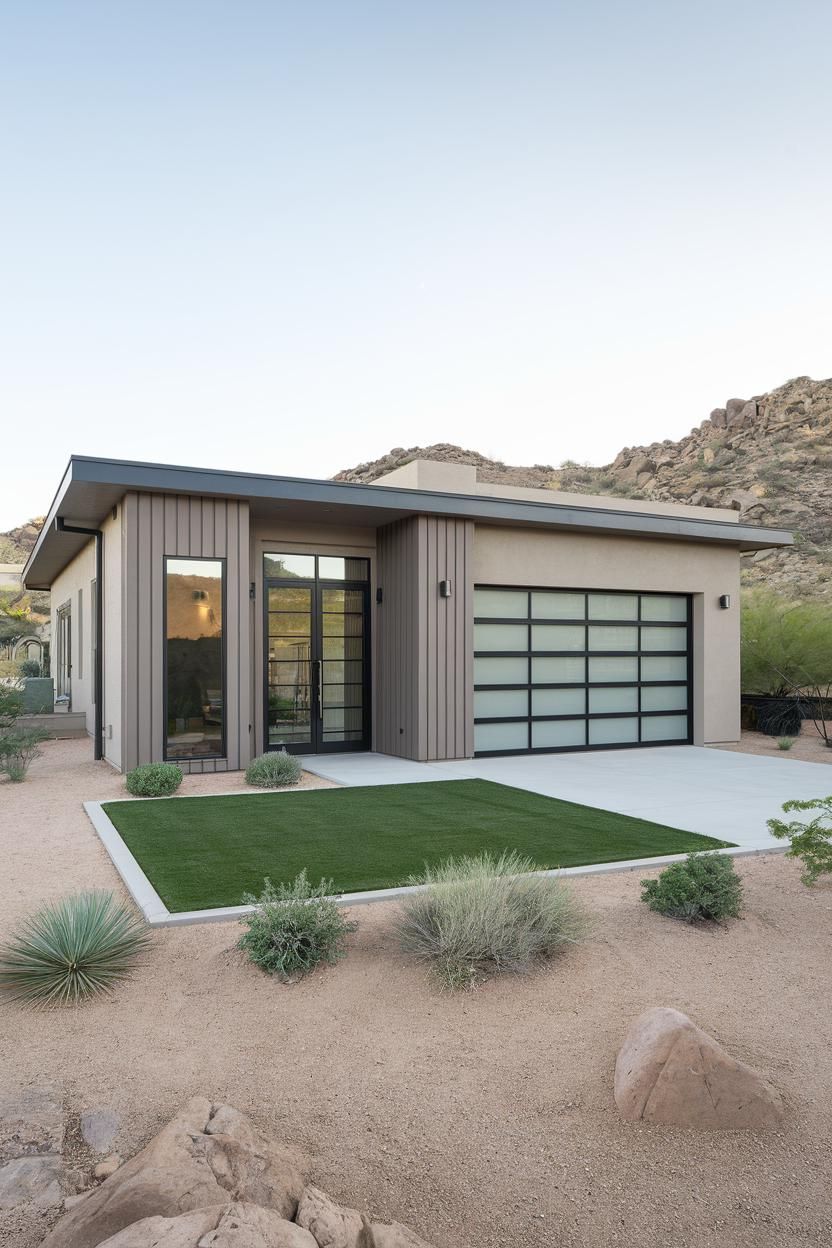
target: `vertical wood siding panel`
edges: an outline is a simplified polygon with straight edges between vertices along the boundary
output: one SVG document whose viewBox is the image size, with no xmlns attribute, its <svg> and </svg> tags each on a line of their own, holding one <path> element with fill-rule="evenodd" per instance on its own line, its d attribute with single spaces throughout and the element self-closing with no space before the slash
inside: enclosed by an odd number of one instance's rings
<svg viewBox="0 0 832 1248">
<path fill-rule="evenodd" d="M 216 502 L 212 499 L 206 499 L 202 501 L 200 550 L 206 554 L 217 554 L 215 539 L 215 531 L 214 526 Z"/>
<path fill-rule="evenodd" d="M 239 699 L 240 695 L 239 678 L 239 595 L 239 519 L 238 504 L 230 502 L 227 509 L 227 535 L 226 540 L 228 555 L 226 562 L 226 613 L 224 621 L 227 662 L 226 667 L 226 705 L 225 719 L 227 757 L 234 762 L 235 767 L 239 765 Z"/>
<path fill-rule="evenodd" d="M 151 531 L 150 544 L 151 556 L 150 579 L 151 591 L 150 618 L 151 670 L 150 691 L 151 759 L 163 758 L 166 727 L 164 721 L 163 681 L 164 675 L 164 596 L 165 588 L 164 565 L 165 527 L 165 497 L 157 495 L 151 497 Z"/>
<path fill-rule="evenodd" d="M 202 499 L 198 497 L 189 497 L 189 504 L 190 555 L 199 557 L 203 554 L 202 543 Z"/>
<path fill-rule="evenodd" d="M 237 614 L 238 626 L 238 677 L 239 699 L 238 705 L 239 739 L 237 767 L 246 767 L 251 760 L 253 724 L 252 701 L 252 676 L 253 656 L 251 646 L 251 608 L 249 594 L 249 585 L 251 578 L 250 510 L 248 502 L 240 502 L 238 506 Z"/>
<path fill-rule="evenodd" d="M 474 548 L 475 532 L 473 520 L 465 520 L 465 611 L 463 623 L 463 647 L 465 659 L 465 715 L 463 756 L 468 759 L 473 758 L 474 750 Z"/>
<path fill-rule="evenodd" d="M 170 553 L 181 556 L 185 556 L 191 554 L 190 539 L 190 499 L 186 496 L 177 496 L 175 500 L 177 516 L 177 530 L 176 549 Z"/>
<path fill-rule="evenodd" d="M 150 691 L 153 676 L 152 663 L 151 541 L 152 537 L 151 510 L 151 496 L 143 493 L 138 495 L 137 529 L 138 549 L 137 622 L 138 652 L 137 683 L 138 753 L 140 764 L 152 761 L 152 733 Z"/>
<path fill-rule="evenodd" d="M 125 546 L 123 604 L 123 643 L 124 665 L 123 704 L 124 726 L 124 754 L 123 765 L 126 772 L 132 769 L 138 764 L 138 712 L 136 702 L 136 694 L 138 687 L 138 572 L 139 566 L 138 519 L 138 500 L 136 494 L 131 492 L 124 496 L 122 511 Z"/>
<path fill-rule="evenodd" d="M 227 533 L 228 517 L 228 511 L 238 504 L 221 499 L 213 501 L 213 537 L 211 549 L 216 557 L 225 557 L 228 553 Z"/>
<path fill-rule="evenodd" d="M 416 635 L 414 649 L 413 692 L 418 720 L 418 744 L 416 757 L 424 761 L 428 756 L 429 715 L 429 699 L 430 695 L 428 662 L 430 626 L 427 611 L 428 560 L 428 522 L 426 517 L 418 517 L 414 529 L 414 539 L 416 546 L 413 556 L 416 602 L 415 607 Z"/>
</svg>

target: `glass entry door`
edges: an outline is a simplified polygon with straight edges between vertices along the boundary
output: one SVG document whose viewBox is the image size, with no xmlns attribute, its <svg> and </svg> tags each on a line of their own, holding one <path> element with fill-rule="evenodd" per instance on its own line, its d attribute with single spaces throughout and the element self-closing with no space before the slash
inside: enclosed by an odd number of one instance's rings
<svg viewBox="0 0 832 1248">
<path fill-rule="evenodd" d="M 369 749 L 368 560 L 308 555 L 266 555 L 264 569 L 266 673 L 266 745 L 268 749 L 286 748 L 289 752 L 314 753 Z"/>
</svg>

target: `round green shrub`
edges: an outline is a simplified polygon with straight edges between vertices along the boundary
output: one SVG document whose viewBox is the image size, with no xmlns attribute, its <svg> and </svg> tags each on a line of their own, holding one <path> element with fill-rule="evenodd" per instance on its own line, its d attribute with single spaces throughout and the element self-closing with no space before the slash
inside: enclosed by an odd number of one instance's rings
<svg viewBox="0 0 832 1248">
<path fill-rule="evenodd" d="M 305 868 L 291 884 L 274 884 L 266 877 L 263 890 L 259 897 L 249 894 L 243 896 L 243 903 L 255 906 L 256 910 L 240 919 L 247 930 L 239 941 L 239 947 L 246 951 L 251 961 L 268 973 L 284 979 L 309 972 L 322 962 L 333 964 L 343 955 L 346 935 L 358 926 L 348 920 L 335 901 L 333 882 L 322 879 L 317 886 L 310 885 Z"/>
<path fill-rule="evenodd" d="M 152 763 L 139 766 L 125 775 L 125 783 L 128 791 L 132 796 L 153 797 L 168 796 L 176 791 L 182 782 L 182 772 L 178 766 L 168 763 Z"/>
<path fill-rule="evenodd" d="M 253 760 L 249 765 L 245 774 L 246 782 L 250 785 L 266 788 L 276 788 L 289 786 L 298 783 L 302 772 L 302 767 L 297 757 L 283 751 L 267 753 Z"/>
<path fill-rule="evenodd" d="M 651 909 L 666 916 L 690 923 L 703 920 L 719 920 L 739 916 L 742 893 L 742 885 L 731 858 L 724 854 L 699 852 L 689 854 L 685 860 L 671 864 L 655 880 L 642 880 L 642 898 Z"/>
</svg>

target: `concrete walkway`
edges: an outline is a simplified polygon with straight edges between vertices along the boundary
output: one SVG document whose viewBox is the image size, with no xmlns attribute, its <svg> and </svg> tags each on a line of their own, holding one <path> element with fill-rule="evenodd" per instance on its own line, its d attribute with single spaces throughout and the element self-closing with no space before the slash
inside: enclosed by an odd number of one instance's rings
<svg viewBox="0 0 832 1248">
<path fill-rule="evenodd" d="M 821 764 L 770 758 L 691 746 L 675 746 L 630 750 L 516 756 L 424 764 L 375 753 L 307 756 L 301 760 L 305 769 L 346 786 L 428 782 L 477 777 L 553 797 L 592 806 L 727 840 L 747 849 L 784 848 L 784 842 L 774 840 L 767 831 L 766 820 L 781 813 L 782 803 L 791 798 L 825 797 L 832 793 L 832 769 Z"/>
</svg>

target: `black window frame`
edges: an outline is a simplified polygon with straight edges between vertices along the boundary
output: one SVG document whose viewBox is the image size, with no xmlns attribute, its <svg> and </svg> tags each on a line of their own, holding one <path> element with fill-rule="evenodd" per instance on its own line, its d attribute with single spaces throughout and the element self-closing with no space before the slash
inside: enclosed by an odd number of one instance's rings
<svg viewBox="0 0 832 1248">
<path fill-rule="evenodd" d="M 689 745 L 693 743 L 693 595 L 674 591 L 476 583 L 474 590 L 526 593 L 527 613 L 525 617 L 474 616 L 474 624 L 520 625 L 527 628 L 528 645 L 525 650 L 484 651 L 473 648 L 473 658 L 521 658 L 527 661 L 527 678 L 525 682 L 515 681 L 496 683 L 474 681 L 474 693 L 525 690 L 527 694 L 527 716 L 474 716 L 474 725 L 496 723 L 526 724 L 527 746 L 500 750 L 474 750 L 476 758 L 532 754 L 580 752 L 614 749 L 648 748 L 666 745 Z M 583 689 L 585 711 L 581 714 L 533 715 L 532 708 L 532 691 L 547 689 Z M 584 650 L 538 650 L 532 646 L 532 627 L 536 624 L 584 626 Z M 550 619 L 532 616 L 532 596 L 536 593 L 572 593 L 584 596 L 584 616 Z M 585 727 L 583 744 L 556 746 L 533 746 L 533 724 L 554 721 L 582 721 Z M 583 681 L 561 682 L 533 681 L 532 661 L 537 658 L 581 658 L 585 664 Z M 589 646 L 589 627 L 598 626 L 638 627 L 638 648 L 634 650 L 591 650 Z M 595 688 L 635 688 L 638 693 L 637 710 L 594 712 L 589 711 L 589 691 Z M 589 598 L 593 593 L 637 598 L 637 615 L 635 619 L 604 618 L 590 619 Z M 590 658 L 625 658 L 635 658 L 638 664 L 636 681 L 589 681 Z M 628 742 L 591 743 L 589 739 L 591 720 L 633 719 L 637 721 L 637 740 Z M 640 628 L 654 626 L 660 628 L 685 627 L 687 644 L 683 650 L 642 650 Z M 673 657 L 686 659 L 684 680 L 645 681 L 641 679 L 641 659 L 653 657 Z M 684 687 L 686 691 L 686 710 L 642 710 L 642 688 Z M 686 715 L 688 732 L 684 738 L 642 740 L 642 723 L 644 719 Z M 682 599 L 686 602 L 685 620 L 654 621 L 642 619 L 642 600 L 649 597 Z"/>
<path fill-rule="evenodd" d="M 164 555 L 163 560 L 163 705 L 163 761 L 177 764 L 213 760 L 227 760 L 227 685 L 228 665 L 227 642 L 227 557 L 204 555 Z M 222 615 L 221 653 L 222 671 L 222 715 L 221 752 L 183 755 L 169 755 L 168 724 L 168 565 L 170 561 L 182 562 L 186 561 L 198 563 L 212 562 L 221 564 L 221 593 Z"/>
<path fill-rule="evenodd" d="M 263 634 L 263 747 L 265 752 L 285 751 L 293 754 L 367 752 L 372 746 L 372 614 L 371 607 L 372 561 L 370 556 L 344 556 L 318 551 L 291 551 L 270 549 L 262 551 L 261 569 L 262 597 L 261 613 Z M 313 669 L 324 656 L 316 654 L 317 617 L 325 614 L 321 606 L 322 592 L 327 589 L 361 591 L 363 606 L 362 662 L 363 666 L 361 683 L 362 689 L 362 735 L 360 740 L 325 742 L 321 731 L 320 740 L 316 740 L 315 714 L 310 723 L 310 742 L 270 743 L 268 692 L 270 684 L 269 635 L 269 589 L 294 586 L 311 589 L 312 656 L 310 662 Z M 313 558 L 313 577 L 299 576 L 280 577 L 266 572 L 266 560 L 280 554 Z M 346 560 L 360 560 L 365 564 L 366 576 L 360 580 L 320 577 L 320 558 L 342 558 Z M 310 691 L 313 702 L 317 695 L 317 677 L 311 676 Z"/>
</svg>

